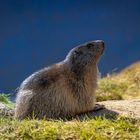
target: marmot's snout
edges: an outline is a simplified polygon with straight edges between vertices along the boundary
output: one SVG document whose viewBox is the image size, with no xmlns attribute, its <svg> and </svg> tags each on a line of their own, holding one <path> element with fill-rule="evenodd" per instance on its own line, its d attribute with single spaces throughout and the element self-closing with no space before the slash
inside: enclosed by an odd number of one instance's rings
<svg viewBox="0 0 140 140">
<path fill-rule="evenodd" d="M 104 41 L 102 40 L 94 40 L 96 41 L 92 41 L 101 46 L 104 46 Z"/>
<path fill-rule="evenodd" d="M 101 53 L 99 54 L 103 54 L 104 50 L 104 41 L 100 40 L 96 40 L 91 42 L 90 41 L 87 45 L 87 48 L 89 46 L 90 47 L 91 46 L 94 50 L 95 51 Z"/>
</svg>

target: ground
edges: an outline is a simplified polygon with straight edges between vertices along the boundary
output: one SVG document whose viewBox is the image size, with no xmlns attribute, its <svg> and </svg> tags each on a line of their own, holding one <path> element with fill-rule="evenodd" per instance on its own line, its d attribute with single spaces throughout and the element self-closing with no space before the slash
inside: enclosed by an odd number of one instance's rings
<svg viewBox="0 0 140 140">
<path fill-rule="evenodd" d="M 140 99 L 131 99 L 127 100 L 112 100 L 108 101 L 98 102 L 99 105 L 103 105 L 104 107 L 104 108 L 97 111 L 91 111 L 89 114 L 92 116 L 106 116 L 106 118 L 116 117 L 118 116 L 132 118 L 136 119 L 140 119 Z"/>
</svg>

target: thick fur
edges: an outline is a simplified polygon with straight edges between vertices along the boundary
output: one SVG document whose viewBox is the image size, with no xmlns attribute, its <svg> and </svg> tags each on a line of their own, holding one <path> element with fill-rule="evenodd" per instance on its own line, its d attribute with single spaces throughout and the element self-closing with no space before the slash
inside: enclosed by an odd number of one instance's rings
<svg viewBox="0 0 140 140">
<path fill-rule="evenodd" d="M 16 118 L 23 119 L 27 117 L 32 118 L 33 114 L 35 118 L 41 119 L 45 117 L 48 118 L 57 119 L 62 118 L 62 119 L 71 117 L 77 114 L 86 112 L 94 109 L 96 99 L 95 96 L 95 92 L 97 84 L 97 63 L 104 49 L 104 43 L 101 41 L 92 41 L 79 46 L 71 50 L 64 61 L 43 69 L 33 74 L 23 81 L 18 92 L 16 100 L 15 115 Z"/>
</svg>

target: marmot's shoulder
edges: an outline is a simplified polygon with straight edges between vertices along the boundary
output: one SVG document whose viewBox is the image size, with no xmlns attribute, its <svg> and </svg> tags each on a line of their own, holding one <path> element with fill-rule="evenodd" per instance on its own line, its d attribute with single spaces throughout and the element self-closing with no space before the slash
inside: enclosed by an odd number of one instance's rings
<svg viewBox="0 0 140 140">
<path fill-rule="evenodd" d="M 28 90 L 29 89 L 37 90 L 38 89 L 42 89 L 46 87 L 46 86 L 49 87 L 50 85 L 55 83 L 62 74 L 61 70 L 62 69 L 58 70 L 58 65 L 56 64 L 53 65 L 49 67 L 46 67 L 34 73 L 23 81 L 22 85 L 21 83 L 21 88 L 24 89 Z"/>
</svg>

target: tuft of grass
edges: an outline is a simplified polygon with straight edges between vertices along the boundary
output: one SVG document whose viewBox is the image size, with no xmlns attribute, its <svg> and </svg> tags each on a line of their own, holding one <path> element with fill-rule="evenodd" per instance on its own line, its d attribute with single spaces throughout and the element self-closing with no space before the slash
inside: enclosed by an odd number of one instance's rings
<svg viewBox="0 0 140 140">
<path fill-rule="evenodd" d="M 21 139 L 19 140 L 26 139 L 24 140 L 29 139 L 44 140 L 57 140 L 61 139 L 65 140 L 69 139 L 82 140 L 87 140 L 91 139 L 95 140 L 122 139 L 139 139 L 140 129 L 140 122 L 139 120 L 135 120 L 123 118 L 119 118 L 115 120 L 109 120 L 104 118 L 98 117 L 94 119 L 89 119 L 82 121 L 78 120 L 66 121 L 62 121 L 42 120 L 28 120 L 28 119 L 21 121 L 15 120 L 17 119 L 0 118 L 0 138 L 4 140 L 5 139 L 10 140 Z"/>
<path fill-rule="evenodd" d="M 103 78 L 98 81 L 97 97 L 97 101 L 114 100 L 128 99 L 135 98 L 140 98 L 140 62 L 138 62 L 134 64 L 125 69 L 119 73 L 107 76 L 108 77 Z"/>
<path fill-rule="evenodd" d="M 98 82 L 99 87 L 97 91 L 97 101 L 113 100 L 119 100 L 123 99 L 122 96 L 122 94 L 126 91 L 127 87 L 127 85 L 122 84 L 121 86 L 119 83 L 119 85 L 110 80 L 106 78 L 104 79 L 102 79 L 99 81 Z"/>
<path fill-rule="evenodd" d="M 0 93 L 0 102 L 4 104 L 9 107 L 11 107 L 15 104 L 9 99 L 10 95 L 11 94 L 8 94 Z"/>
</svg>

